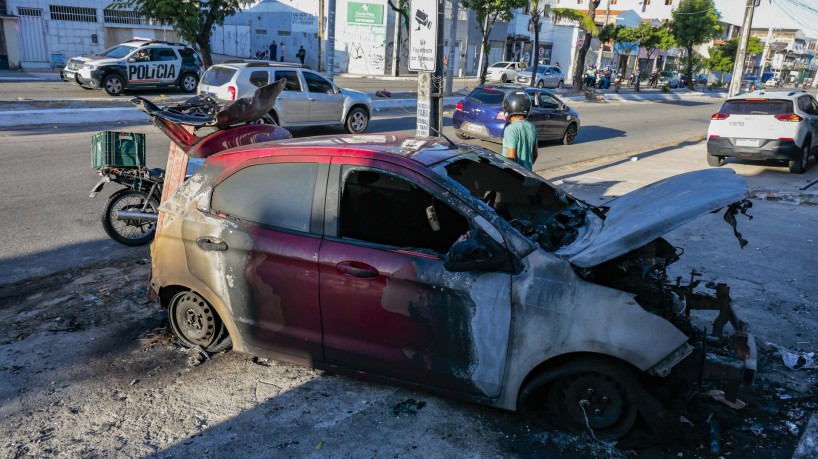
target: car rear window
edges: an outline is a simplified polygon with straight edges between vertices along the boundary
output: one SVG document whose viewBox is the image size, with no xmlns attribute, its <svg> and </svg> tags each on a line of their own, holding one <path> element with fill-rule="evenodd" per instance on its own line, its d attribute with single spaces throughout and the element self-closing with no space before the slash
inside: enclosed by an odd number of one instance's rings
<svg viewBox="0 0 818 459">
<path fill-rule="evenodd" d="M 230 81 L 236 72 L 236 69 L 214 66 L 207 70 L 203 76 L 202 81 L 205 85 L 218 86 L 224 85 Z"/>
<path fill-rule="evenodd" d="M 785 113 L 793 113 L 793 108 L 792 101 L 788 100 L 764 99 L 760 100 L 737 100 L 725 102 L 719 112 L 727 114 L 740 114 L 775 115 Z"/>
<path fill-rule="evenodd" d="M 494 105 L 501 104 L 505 93 L 500 91 L 488 89 L 475 89 L 469 96 L 468 98 L 477 103 L 488 105 Z"/>
</svg>

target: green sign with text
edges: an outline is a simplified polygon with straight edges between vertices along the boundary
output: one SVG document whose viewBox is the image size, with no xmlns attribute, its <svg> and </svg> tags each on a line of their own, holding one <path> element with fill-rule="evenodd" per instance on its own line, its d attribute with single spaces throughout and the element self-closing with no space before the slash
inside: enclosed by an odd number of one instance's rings
<svg viewBox="0 0 818 459">
<path fill-rule="evenodd" d="M 383 25 L 384 21 L 384 5 L 367 3 L 349 2 L 347 12 L 347 22 L 351 24 L 360 24 Z"/>
</svg>

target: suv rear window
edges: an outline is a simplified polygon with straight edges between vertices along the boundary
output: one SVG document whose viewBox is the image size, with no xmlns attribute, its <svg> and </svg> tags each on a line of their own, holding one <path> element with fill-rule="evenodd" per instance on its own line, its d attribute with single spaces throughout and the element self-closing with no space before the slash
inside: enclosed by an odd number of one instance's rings
<svg viewBox="0 0 818 459">
<path fill-rule="evenodd" d="M 236 69 L 214 66 L 207 70 L 203 76 L 202 81 L 204 85 L 221 86 L 229 82 L 236 73 Z"/>
<path fill-rule="evenodd" d="M 793 105 L 791 100 L 762 99 L 764 100 L 735 100 L 725 102 L 719 112 L 727 114 L 743 114 L 748 115 L 752 114 L 763 115 L 774 115 L 793 112 Z"/>
<path fill-rule="evenodd" d="M 501 104 L 505 93 L 500 91 L 485 89 L 476 89 L 469 95 L 469 99 L 480 104 L 491 105 Z"/>
</svg>

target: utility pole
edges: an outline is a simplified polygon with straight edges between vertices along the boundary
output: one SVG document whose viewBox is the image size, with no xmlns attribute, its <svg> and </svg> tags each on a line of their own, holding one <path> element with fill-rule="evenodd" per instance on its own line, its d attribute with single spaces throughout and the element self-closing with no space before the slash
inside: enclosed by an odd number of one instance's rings
<svg viewBox="0 0 818 459">
<path fill-rule="evenodd" d="M 332 81 L 334 77 L 334 67 L 335 35 L 335 24 L 336 4 L 336 0 L 328 0 L 327 7 L 328 7 L 327 36 L 327 76 Z"/>
<path fill-rule="evenodd" d="M 760 69 L 758 75 L 760 81 L 763 77 L 763 73 L 773 36 L 773 26 L 774 26 L 777 9 L 774 8 L 771 22 L 768 31 L 767 37 L 765 43 L 764 50 L 761 57 Z"/>
<path fill-rule="evenodd" d="M 444 0 L 412 0 L 410 17 L 421 18 L 425 21 L 410 36 L 410 54 L 409 69 L 421 72 L 418 79 L 417 126 L 416 133 L 417 137 L 439 137 L 443 127 L 442 117 L 444 80 L 443 69 Z M 433 36 L 432 30 L 436 31 Z"/>
<path fill-rule="evenodd" d="M 746 9 L 744 20 L 742 27 L 740 39 L 728 94 L 731 97 L 738 93 L 741 83 L 744 70 L 745 60 L 747 56 L 747 49 L 749 41 L 754 10 L 760 0 L 747 0 Z"/>
<path fill-rule="evenodd" d="M 602 57 L 604 45 L 600 40 L 600 47 L 597 59 L 596 67 L 597 69 L 601 68 L 602 62 Z M 606 10 L 603 25 L 604 28 L 608 23 L 609 19 L 610 7 L 611 0 L 607 0 Z M 616 64 L 614 64 L 614 69 L 618 70 Z"/>
<path fill-rule="evenodd" d="M 318 61 L 318 71 L 322 70 L 323 57 L 322 52 L 323 46 L 323 42 L 325 38 L 324 31 L 324 22 L 325 0 L 319 0 L 318 28 L 318 51 L 317 55 Z M 271 55 L 271 60 L 275 60 L 275 57 Z"/>
<path fill-rule="evenodd" d="M 455 60 L 455 48 L 457 29 L 459 0 L 449 0 L 451 6 L 450 11 L 451 13 L 449 25 L 449 41 L 448 58 L 448 68 L 446 74 L 446 92 L 445 90 L 446 95 L 452 95 L 453 91 L 453 79 L 455 70 L 454 66 Z M 456 52 L 460 52 L 458 48 Z"/>
<path fill-rule="evenodd" d="M 392 65 L 392 76 L 396 77 L 400 75 L 400 61 L 401 39 L 401 27 L 402 17 L 400 12 L 395 11 L 395 27 L 394 31 Z"/>
</svg>

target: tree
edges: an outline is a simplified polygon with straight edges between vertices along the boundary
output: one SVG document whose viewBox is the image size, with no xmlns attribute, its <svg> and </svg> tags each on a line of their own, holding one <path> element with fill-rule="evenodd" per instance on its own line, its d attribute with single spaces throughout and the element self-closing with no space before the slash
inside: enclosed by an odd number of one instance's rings
<svg viewBox="0 0 818 459">
<path fill-rule="evenodd" d="M 720 15 L 716 12 L 713 0 L 681 0 L 680 4 L 673 12 L 669 26 L 679 46 L 685 49 L 688 57 L 693 57 L 693 47 L 719 37 L 721 33 L 721 27 L 719 23 Z M 689 58 L 686 72 L 686 80 L 689 89 L 693 90 L 692 67 L 693 61 Z"/>
<path fill-rule="evenodd" d="M 661 50 L 666 51 L 676 46 L 675 38 L 665 23 L 660 27 L 654 28 L 647 38 L 643 40 L 641 46 L 645 48 L 647 59 L 650 59 L 654 52 Z M 654 59 L 654 68 L 656 63 Z"/>
<path fill-rule="evenodd" d="M 642 34 L 646 32 L 644 30 L 640 31 L 636 28 L 622 26 L 618 28 L 615 40 L 622 51 L 621 54 L 625 56 L 625 62 L 622 74 L 625 75 L 629 67 L 630 55 L 633 50 L 638 48 L 642 39 Z M 638 56 L 637 58 L 637 67 L 638 65 Z"/>
<path fill-rule="evenodd" d="M 541 20 L 545 17 L 550 14 L 551 10 L 550 4 L 546 3 L 546 0 L 531 0 L 530 9 L 530 25 L 533 29 L 534 33 L 534 44 L 532 56 L 533 61 L 532 66 L 532 73 L 529 85 L 532 87 L 535 86 L 539 61 L 537 57 L 539 48 L 539 32 Z"/>
<path fill-rule="evenodd" d="M 388 6 L 400 15 L 401 19 L 400 23 L 394 25 L 397 29 L 397 37 L 393 46 L 393 53 L 395 56 L 395 67 L 393 70 L 393 76 L 400 76 L 400 52 L 402 40 L 401 22 L 408 38 L 410 33 L 409 26 L 410 20 L 409 16 L 410 4 L 410 0 L 395 0 L 397 4 L 393 3 L 393 0 L 388 0 Z"/>
<path fill-rule="evenodd" d="M 707 68 L 711 70 L 722 72 L 722 82 L 724 77 L 724 73 L 732 72 L 734 68 L 737 53 L 739 38 L 733 38 L 727 42 L 713 47 L 710 52 L 710 57 L 706 62 Z M 763 46 L 757 37 L 750 37 L 747 50 L 747 56 L 751 56 L 759 54 L 763 51 Z"/>
<path fill-rule="evenodd" d="M 481 40 L 482 50 L 478 73 L 479 77 L 479 84 L 484 84 L 486 79 L 489 46 L 488 42 L 490 34 L 497 20 L 504 21 L 509 21 L 513 16 L 512 9 L 525 7 L 529 0 L 462 0 L 461 4 L 464 8 L 474 10 L 478 25 L 480 29 L 482 38 Z"/>
<path fill-rule="evenodd" d="M 580 47 L 578 43 L 578 48 L 575 56 L 573 82 L 573 86 L 576 91 L 582 90 L 583 80 L 584 65 L 587 52 L 590 47 L 592 37 L 598 35 L 599 31 L 594 22 L 595 12 L 602 0 L 589 0 L 589 8 L 587 13 L 577 10 L 565 8 L 556 8 L 552 9 L 552 17 L 555 22 L 562 20 L 576 22 L 585 33 Z"/>
<path fill-rule="evenodd" d="M 233 15 L 252 2 L 252 0 L 190 0 L 186 1 L 170 0 L 116 0 L 107 7 L 111 9 L 131 9 L 136 13 L 147 18 L 153 19 L 161 23 L 171 25 L 179 34 L 183 40 L 194 44 L 199 50 L 205 67 L 212 65 L 210 42 L 213 26 L 222 24 L 225 18 Z"/>
</svg>

